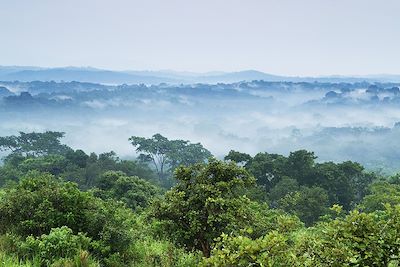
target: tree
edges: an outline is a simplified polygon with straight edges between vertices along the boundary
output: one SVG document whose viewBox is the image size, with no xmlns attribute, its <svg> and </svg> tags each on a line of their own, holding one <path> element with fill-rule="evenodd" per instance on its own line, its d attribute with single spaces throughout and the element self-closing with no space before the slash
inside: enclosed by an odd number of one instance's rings
<svg viewBox="0 0 400 267">
<path fill-rule="evenodd" d="M 65 156 L 68 161 L 77 166 L 81 168 L 85 168 L 87 164 L 89 157 L 84 151 L 79 149 L 79 150 L 74 151 L 72 150 L 67 152 Z"/>
<path fill-rule="evenodd" d="M 65 171 L 66 169 L 67 163 L 66 158 L 60 155 L 46 155 L 46 156 L 27 158 L 18 165 L 18 169 L 22 171 L 23 173 L 27 173 L 30 171 L 35 170 L 41 172 L 46 172 L 54 175 L 58 175 Z"/>
<path fill-rule="evenodd" d="M 240 163 L 245 165 L 249 163 L 252 159 L 252 157 L 248 154 L 240 152 L 234 150 L 230 150 L 230 152 L 224 158 L 224 160 L 230 160 L 240 164 Z"/>
<path fill-rule="evenodd" d="M 126 175 L 131 176 L 136 176 L 147 181 L 151 181 L 156 182 L 157 178 L 155 172 L 146 164 L 138 161 L 128 160 L 122 160 L 117 162 L 116 166 L 116 170 L 124 172 Z"/>
<path fill-rule="evenodd" d="M 386 205 L 384 210 L 372 213 L 366 213 L 355 210 L 345 216 L 321 223 L 313 227 L 294 231 L 286 234 L 275 231 L 271 231 L 262 237 L 256 238 L 224 234 L 218 239 L 210 258 L 204 259 L 199 266 L 332 266 L 397 266 L 400 252 L 399 240 L 400 228 L 400 205 L 391 206 Z"/>
<path fill-rule="evenodd" d="M 315 177 L 313 180 L 315 184 L 323 188 L 328 192 L 330 205 L 337 204 L 341 205 L 347 211 L 351 209 L 353 203 L 356 198 L 356 191 L 355 184 L 353 178 L 354 177 L 353 172 L 348 172 L 344 171 L 348 168 L 342 168 L 341 164 L 336 164 L 332 162 L 326 162 L 322 163 L 316 164 L 314 173 Z"/>
<path fill-rule="evenodd" d="M 170 171 L 172 171 L 180 165 L 188 166 L 188 165 L 206 161 L 206 160 L 213 155 L 199 143 L 195 144 L 189 143 L 189 141 L 179 140 L 170 140 L 160 134 L 156 134 L 151 137 L 153 138 L 148 138 L 133 136 L 129 139 L 134 147 L 136 147 L 136 152 L 140 152 L 139 159 L 146 162 L 152 162 L 153 165 L 161 181 L 167 179 L 166 174 Z"/>
<path fill-rule="evenodd" d="M 297 180 L 300 185 L 311 185 L 315 183 L 313 170 L 315 163 L 315 159 L 317 158 L 314 154 L 314 152 L 310 152 L 305 150 L 299 150 L 291 153 L 287 159 L 285 169 L 286 175 Z"/>
<path fill-rule="evenodd" d="M 354 197 L 353 201 L 359 203 L 367 193 L 368 187 L 373 181 L 377 179 L 377 175 L 373 173 L 365 172 L 364 168 L 360 163 L 350 161 L 346 161 L 341 163 L 337 164 L 337 166 L 341 173 L 350 181 L 350 185 L 353 189 Z"/>
<path fill-rule="evenodd" d="M 60 143 L 60 139 L 63 138 L 65 133 L 61 132 L 47 131 L 46 132 L 40 133 L 33 132 L 29 133 L 19 132 L 18 136 L 13 135 L 4 137 L 0 137 L 0 150 L 5 151 L 11 151 L 12 153 L 21 154 L 27 156 L 34 156 L 56 154 L 64 154 L 72 149 L 67 146 Z"/>
<path fill-rule="evenodd" d="M 271 201 L 275 202 L 277 201 L 288 194 L 293 193 L 299 190 L 299 186 L 297 181 L 294 179 L 285 176 L 270 190 L 270 194 L 269 194 Z"/>
<path fill-rule="evenodd" d="M 84 233 L 96 243 L 95 254 L 106 257 L 119 252 L 121 257 L 127 251 L 132 240 L 130 229 L 133 219 L 129 209 L 124 208 L 112 201 L 103 201 L 90 193 L 80 191 L 74 183 L 61 181 L 48 174 L 41 174 L 37 172 L 31 172 L 17 184 L 5 190 L 0 200 L 0 234 L 13 234 L 24 238 L 31 236 L 37 237 L 50 233 L 51 229 L 66 226 L 72 230 L 74 234 Z"/>
<path fill-rule="evenodd" d="M 385 181 L 377 182 L 371 185 L 369 189 L 369 194 L 366 195 L 360 204 L 359 207 L 366 212 L 371 212 L 379 210 L 385 210 L 385 204 L 398 205 L 400 204 L 400 185 L 396 184 L 391 184 Z"/>
<path fill-rule="evenodd" d="M 300 218 L 307 226 L 311 225 L 319 219 L 319 217 L 326 213 L 328 209 L 329 201 L 327 192 L 322 188 L 315 186 L 311 187 L 301 186 L 299 190 L 288 194 L 282 198 L 278 202 L 278 207 L 286 211 L 294 214 Z"/>
<path fill-rule="evenodd" d="M 265 153 L 257 153 L 249 163 L 244 166 L 252 175 L 254 175 L 257 180 L 257 184 L 261 185 L 265 187 L 266 191 L 269 191 L 280 179 L 284 174 L 284 169 L 286 158 L 283 156 L 275 154 L 270 154 L 265 152 Z"/>
<path fill-rule="evenodd" d="M 98 185 L 99 189 L 95 191 L 95 195 L 103 199 L 112 199 L 119 200 L 123 202 L 130 208 L 134 210 L 139 210 L 147 207 L 152 199 L 159 194 L 161 190 L 149 182 L 134 176 L 128 176 L 124 173 L 119 171 L 108 171 L 101 176 L 99 180 Z"/>
<path fill-rule="evenodd" d="M 238 166 L 234 163 L 227 163 L 213 159 L 207 164 L 198 164 L 187 167 L 182 166 L 177 169 L 175 174 L 178 184 L 165 194 L 165 199 L 161 201 L 156 202 L 153 207 L 153 213 L 156 218 L 164 222 L 168 232 L 177 243 L 184 246 L 190 250 L 195 249 L 201 250 L 207 258 L 210 254 L 211 246 L 215 238 L 219 236 L 222 232 L 228 232 L 240 229 L 240 225 L 247 225 L 249 218 L 246 217 L 246 208 L 250 203 L 248 199 L 238 193 L 239 188 L 251 186 L 255 184 L 255 179 L 244 169 Z"/>
<path fill-rule="evenodd" d="M 400 205 L 393 206 L 387 205 L 386 208 L 378 213 L 364 213 L 356 210 L 351 212 L 345 218 L 338 218 L 332 221 L 318 225 L 315 229 L 312 229 L 312 234 L 304 238 L 297 245 L 300 250 L 295 254 L 302 255 L 299 261 L 308 261 L 314 266 L 391 266 L 389 262 L 398 260 L 400 249 L 398 239 L 400 232 Z M 304 252 L 304 247 L 308 250 Z M 307 259 L 308 256 L 313 260 Z"/>
</svg>

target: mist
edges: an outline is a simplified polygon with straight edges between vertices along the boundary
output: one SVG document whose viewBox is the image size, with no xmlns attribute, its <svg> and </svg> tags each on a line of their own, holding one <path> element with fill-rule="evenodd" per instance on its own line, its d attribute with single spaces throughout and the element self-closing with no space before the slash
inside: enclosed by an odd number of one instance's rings
<svg viewBox="0 0 400 267">
<path fill-rule="evenodd" d="M 158 85 L 123 85 L 113 86 L 89 83 L 69 82 L 4 82 L 0 84 L 10 92 L 1 99 L 0 130 L 2 136 L 24 132 L 52 130 L 66 132 L 64 142 L 74 148 L 97 153 L 114 150 L 120 157 L 133 158 L 136 152 L 127 139 L 132 136 L 149 137 L 158 132 L 169 138 L 188 140 L 201 143 L 217 157 L 223 157 L 232 149 L 251 154 L 265 152 L 287 154 L 291 151 L 302 149 L 314 151 L 321 161 L 340 161 L 349 160 L 358 161 L 373 170 L 380 170 L 384 168 L 390 172 L 399 170 L 400 146 L 396 141 L 400 133 L 400 129 L 396 124 L 400 119 L 400 111 L 398 107 L 400 100 L 398 84 L 388 83 L 340 83 L 274 82 L 255 81 L 228 84 Z"/>
</svg>

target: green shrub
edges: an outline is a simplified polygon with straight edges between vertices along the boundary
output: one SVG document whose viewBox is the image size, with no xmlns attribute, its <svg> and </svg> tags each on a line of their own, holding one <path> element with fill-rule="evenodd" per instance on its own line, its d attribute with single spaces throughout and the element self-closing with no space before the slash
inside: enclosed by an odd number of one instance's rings
<svg viewBox="0 0 400 267">
<path fill-rule="evenodd" d="M 43 235 L 48 235 L 52 228 L 59 228 L 65 226 L 71 229 L 74 234 L 83 233 L 92 239 L 91 251 L 97 257 L 104 259 L 115 253 L 119 254 L 119 259 L 123 260 L 127 259 L 126 253 L 133 239 L 130 231 L 134 225 L 132 221 L 133 215 L 132 211 L 113 201 L 104 201 L 95 197 L 90 193 L 80 191 L 75 184 L 62 182 L 50 175 L 33 172 L 23 179 L 16 185 L 5 190 L 0 202 L 0 233 L 7 233 L 22 237 L 23 240 L 29 236 L 33 238 L 39 238 Z"/>
<path fill-rule="evenodd" d="M 289 245 L 285 236 L 275 231 L 272 231 L 263 237 L 253 240 L 247 237 L 242 236 L 232 237 L 224 234 L 218 239 L 219 241 L 212 252 L 211 257 L 203 260 L 201 266 L 205 267 L 234 266 L 240 267 L 255 266 L 293 266 L 294 263 L 288 251 Z"/>
<path fill-rule="evenodd" d="M 178 248 L 172 243 L 168 241 L 164 240 L 156 240 L 149 238 L 145 238 L 147 239 L 136 241 L 132 247 L 134 267 L 139 267 L 158 266 L 169 267 L 195 267 L 199 264 L 201 257 L 200 252 L 186 252 L 183 248 Z"/>
<path fill-rule="evenodd" d="M 81 233 L 74 235 L 71 229 L 65 226 L 60 228 L 56 228 L 52 229 L 48 235 L 45 234 L 39 237 L 28 236 L 25 241 L 20 243 L 19 252 L 20 256 L 25 257 L 29 255 L 33 258 L 34 256 L 38 256 L 41 260 L 47 264 L 53 263 L 56 259 L 70 259 L 77 255 L 79 251 L 84 250 L 88 250 L 90 246 L 91 239 L 87 237 Z"/>
</svg>

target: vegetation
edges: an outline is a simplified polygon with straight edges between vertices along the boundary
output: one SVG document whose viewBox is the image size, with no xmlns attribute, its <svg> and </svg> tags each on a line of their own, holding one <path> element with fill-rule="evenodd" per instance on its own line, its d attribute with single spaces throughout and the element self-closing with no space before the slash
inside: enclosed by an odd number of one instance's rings
<svg viewBox="0 0 400 267">
<path fill-rule="evenodd" d="M 136 147 L 136 152 L 140 153 L 138 159 L 143 162 L 150 162 L 154 167 L 161 183 L 169 186 L 168 179 L 176 168 L 181 165 L 186 166 L 206 161 L 206 160 L 213 155 L 199 143 L 195 144 L 192 144 L 187 141 L 179 140 L 169 140 L 160 134 L 156 134 L 151 137 L 153 138 L 148 138 L 133 136 L 129 139 L 134 147 Z"/>
<path fill-rule="evenodd" d="M 42 133 L 21 133 L 17 136 L 0 137 L 0 148 L 9 151 L 0 168 L 0 266 L 113 266 L 355 266 L 398 266 L 400 254 L 400 196 L 399 175 L 387 177 L 367 172 L 360 164 L 353 162 L 318 162 L 314 153 L 303 150 L 295 151 L 286 156 L 263 152 L 253 156 L 233 150 L 222 160 L 215 159 L 202 145 L 180 140 L 170 140 L 158 134 L 150 138 L 132 137 L 130 141 L 141 155 L 138 160 L 121 160 L 112 152 L 96 155 L 73 149 L 60 143 L 64 133 L 46 132 Z M 160 170 L 159 161 L 163 164 L 161 177 Z"/>
</svg>

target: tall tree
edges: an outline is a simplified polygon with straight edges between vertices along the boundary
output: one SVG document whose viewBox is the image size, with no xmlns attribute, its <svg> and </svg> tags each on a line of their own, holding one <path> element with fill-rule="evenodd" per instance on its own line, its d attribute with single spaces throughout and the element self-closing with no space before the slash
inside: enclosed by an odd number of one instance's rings
<svg viewBox="0 0 400 267">
<path fill-rule="evenodd" d="M 21 154 L 25 156 L 35 156 L 55 154 L 64 154 L 72 149 L 67 146 L 60 143 L 60 139 L 64 137 L 65 133 L 61 132 L 49 131 L 41 133 L 33 132 L 29 133 L 19 132 L 19 135 L 15 135 L 0 137 L 0 150 L 5 151 L 10 151 L 14 154 Z"/>
<path fill-rule="evenodd" d="M 164 180 L 167 178 L 167 174 L 175 169 L 180 165 L 188 166 L 189 165 L 206 161 L 206 160 L 213 155 L 199 143 L 194 144 L 183 140 L 170 140 L 160 134 L 156 134 L 149 138 L 132 136 L 129 140 L 139 154 L 139 159 L 143 161 L 150 162 L 154 165 L 155 168 L 160 180 Z"/>
</svg>

